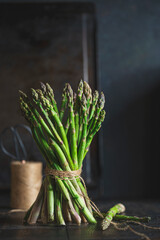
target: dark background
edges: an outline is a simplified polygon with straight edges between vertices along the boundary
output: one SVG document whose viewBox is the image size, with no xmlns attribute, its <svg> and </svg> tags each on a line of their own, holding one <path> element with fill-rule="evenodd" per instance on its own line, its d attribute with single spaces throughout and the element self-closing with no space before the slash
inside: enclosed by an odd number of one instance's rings
<svg viewBox="0 0 160 240">
<path fill-rule="evenodd" d="M 99 157 L 98 159 L 101 163 L 101 181 L 98 187 L 101 191 L 101 197 L 109 199 L 117 198 L 121 199 L 160 198 L 159 186 L 160 182 L 159 178 L 160 142 L 160 75 L 160 1 L 156 0 L 111 0 L 105 1 L 100 0 L 98 1 L 88 1 L 92 6 L 92 13 L 95 17 L 95 44 L 94 49 L 96 57 L 94 58 L 96 64 L 95 75 L 96 82 L 99 90 L 103 90 L 106 97 L 106 107 L 107 115 L 99 136 Z M 37 4 L 43 1 L 29 1 Z M 52 3 L 62 1 L 46 1 Z M 78 2 L 82 3 L 85 1 L 74 1 L 74 3 Z"/>
</svg>

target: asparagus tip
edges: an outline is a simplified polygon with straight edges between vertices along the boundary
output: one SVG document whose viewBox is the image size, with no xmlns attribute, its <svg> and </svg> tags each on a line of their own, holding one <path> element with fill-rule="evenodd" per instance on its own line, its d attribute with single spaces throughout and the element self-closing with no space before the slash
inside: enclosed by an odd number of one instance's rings
<svg viewBox="0 0 160 240">
<path fill-rule="evenodd" d="M 35 89 L 31 88 L 31 91 L 33 99 L 36 101 L 38 100 L 38 94 Z"/>
<path fill-rule="evenodd" d="M 22 97 L 27 98 L 27 96 L 23 91 L 19 90 L 20 97 L 21 97 L 24 98 Z"/>
<path fill-rule="evenodd" d="M 41 90 L 42 88 L 43 93 L 46 93 L 46 85 L 42 82 L 40 82 Z"/>
</svg>

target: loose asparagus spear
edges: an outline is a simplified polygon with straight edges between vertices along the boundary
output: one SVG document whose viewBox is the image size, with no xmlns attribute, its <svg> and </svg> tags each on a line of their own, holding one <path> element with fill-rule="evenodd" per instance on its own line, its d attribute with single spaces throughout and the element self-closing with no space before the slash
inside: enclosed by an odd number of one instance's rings
<svg viewBox="0 0 160 240">
<path fill-rule="evenodd" d="M 151 219 L 152 218 L 147 216 L 143 217 L 132 216 L 122 215 L 116 214 L 113 218 L 113 220 L 118 221 L 131 221 L 135 222 L 133 221 L 138 222 L 149 222 Z M 93 214 L 95 218 L 99 218 L 101 219 L 99 215 L 98 216 L 97 212 L 93 212 Z M 107 213 L 101 213 L 104 217 L 105 219 L 106 214 Z"/>
<path fill-rule="evenodd" d="M 118 214 L 112 219 L 119 221 L 119 220 L 126 221 L 131 221 L 135 222 L 133 221 L 138 222 L 149 222 L 151 219 L 151 217 L 146 217 L 148 216 L 144 217 L 139 217 L 133 216 L 119 215 Z"/>
<path fill-rule="evenodd" d="M 120 203 L 114 206 L 110 209 L 109 210 L 106 215 L 105 217 L 101 222 L 100 226 L 101 230 L 106 230 L 109 226 L 112 220 L 115 216 L 117 213 L 121 213 L 125 211 L 125 206 L 122 204 Z"/>
</svg>

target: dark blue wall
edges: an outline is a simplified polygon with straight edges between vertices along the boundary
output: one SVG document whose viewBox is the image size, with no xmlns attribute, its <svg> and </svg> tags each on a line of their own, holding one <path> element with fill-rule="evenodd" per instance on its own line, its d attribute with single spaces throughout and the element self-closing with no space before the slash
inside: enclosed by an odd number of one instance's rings
<svg viewBox="0 0 160 240">
<path fill-rule="evenodd" d="M 98 35 L 97 34 L 98 46 L 98 77 L 100 85 L 106 96 L 106 109 L 108 112 L 106 120 L 103 127 L 103 146 L 100 147 L 103 154 L 105 183 L 105 196 L 110 197 L 157 197 L 159 194 L 157 190 L 160 182 L 159 178 L 158 165 L 160 158 L 160 152 L 159 148 L 160 140 L 160 130 L 159 126 L 160 120 L 159 114 L 160 110 L 160 16 L 160 1 L 153 0 L 143 1 L 122 0 L 116 1 L 111 0 L 109 1 L 97 1 L 96 5 L 97 11 Z"/>
</svg>

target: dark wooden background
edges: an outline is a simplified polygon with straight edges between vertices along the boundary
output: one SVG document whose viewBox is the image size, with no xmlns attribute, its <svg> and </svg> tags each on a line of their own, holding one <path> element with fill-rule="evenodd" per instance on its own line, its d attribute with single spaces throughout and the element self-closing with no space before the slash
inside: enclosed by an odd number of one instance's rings
<svg viewBox="0 0 160 240">
<path fill-rule="evenodd" d="M 0 93 L 1 97 L 0 106 L 0 110 L 2 113 L 0 120 L 0 132 L 7 126 L 12 126 L 18 123 L 26 123 L 19 110 L 18 95 L 19 88 L 30 95 L 30 88 L 40 88 L 40 82 L 48 83 L 53 87 L 56 101 L 60 106 L 62 91 L 65 83 L 69 82 L 74 90 L 76 91 L 80 80 L 83 79 L 91 85 L 92 89 L 96 88 L 95 51 L 95 9 L 93 4 L 83 4 L 79 3 L 61 4 L 57 3 L 51 4 L 27 4 L 23 3 L 19 4 L 6 4 L 0 3 L 0 32 L 1 36 L 0 43 L 0 63 L 1 67 L 0 76 L 1 86 Z M 99 173 L 99 166 L 97 144 L 96 139 L 93 143 L 91 151 L 87 155 L 85 163 L 83 167 L 83 176 L 87 183 L 93 188 L 98 187 Z M 1 164 L 2 173 L 0 173 L 0 186 L 4 188 L 9 185 L 10 173 L 10 159 L 1 152 Z M 14 152 L 12 135 L 8 133 L 3 137 L 6 147 L 10 152 Z M 37 161 L 42 159 L 38 150 L 34 144 L 32 149 L 27 150 L 31 152 L 28 160 Z M 26 149 L 29 145 L 29 137 L 23 131 L 23 140 L 26 140 Z"/>
<path fill-rule="evenodd" d="M 96 22 L 96 50 L 97 84 L 100 90 L 103 90 L 106 96 L 106 104 L 107 116 L 100 134 L 99 150 L 100 154 L 100 158 L 103 162 L 101 169 L 101 182 L 102 196 L 108 198 L 160 198 L 159 183 L 159 168 L 160 150 L 159 146 L 160 142 L 160 129 L 159 125 L 160 121 L 160 52 L 160 1 L 156 0 L 134 0 L 110 0 L 106 1 L 102 0 L 96 1 L 91 0 L 90 3 L 95 10 Z M 35 58 L 24 70 L 21 66 L 16 66 L 21 69 L 22 83 L 18 88 L 23 88 L 23 81 L 27 82 L 28 87 L 36 83 L 35 81 L 37 74 L 42 73 L 40 81 L 45 78 L 55 78 L 55 71 L 53 65 L 46 65 L 42 67 L 42 61 Z M 74 31 L 70 36 L 67 43 L 72 43 L 73 36 L 75 32 L 77 41 L 74 50 L 73 54 L 77 52 L 77 47 L 79 44 L 79 27 L 76 20 L 70 22 L 69 27 L 73 27 Z M 27 63 L 27 41 L 28 31 L 26 34 L 21 36 L 24 40 L 23 48 L 26 55 L 22 60 Z M 13 120 L 4 115 L 6 111 L 4 103 L 1 112 L 1 118 L 9 119 L 7 124 L 12 124 Z M 34 40 L 32 44 L 38 44 L 38 34 L 33 30 L 31 36 Z M 27 71 L 24 75 L 22 71 L 33 68 L 32 72 L 33 79 L 29 80 Z M 36 54 L 45 46 L 46 41 L 40 43 L 36 49 Z M 69 61 L 65 58 L 66 53 L 64 48 L 56 50 L 62 52 L 64 61 Z M 17 116 L 14 108 L 10 106 L 7 110 Z M 0 61 L 0 69 L 1 73 L 2 62 L 9 60 L 3 57 Z M 13 90 L 18 85 L 9 80 Z M 78 80 L 81 76 L 77 74 L 77 69 L 74 69 L 75 76 Z M 8 37 L 8 51 L 12 39 Z M 40 52 L 41 58 L 46 56 L 43 50 Z M 73 70 L 73 64 L 68 64 L 68 68 Z M 65 74 L 62 74 L 64 80 L 68 81 Z M 1 91 L 3 92 L 4 86 L 1 81 Z M 16 63 L 12 61 L 8 66 L 12 66 Z M 13 78 L 17 72 L 11 72 Z M 61 71 L 63 64 L 57 68 Z M 38 68 L 33 67 L 36 61 Z M 55 34 L 54 28 L 50 34 Z M 21 22 L 17 25 L 21 29 Z M 13 19 L 14 12 L 10 13 Z M 9 37 L 12 32 L 8 31 Z M 38 1 L 33 1 L 38 5 Z M 66 5 L 68 1 L 63 1 Z M 18 43 L 14 43 L 16 48 Z M 11 103 L 13 98 L 9 98 Z M 2 57 L 3 51 L 0 52 Z M 34 12 L 35 17 L 37 12 Z M 45 18 L 43 24 L 45 24 Z"/>
</svg>

